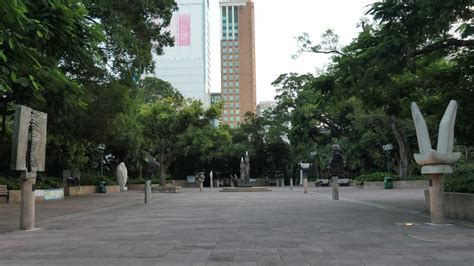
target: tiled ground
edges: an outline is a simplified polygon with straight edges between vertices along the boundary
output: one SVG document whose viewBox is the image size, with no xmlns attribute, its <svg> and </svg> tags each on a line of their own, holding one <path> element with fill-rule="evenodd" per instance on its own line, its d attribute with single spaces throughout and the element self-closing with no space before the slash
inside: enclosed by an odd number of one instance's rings
<svg viewBox="0 0 474 266">
<path fill-rule="evenodd" d="M 333 201 L 328 197 L 330 188 L 312 188 L 309 194 L 303 194 L 300 186 L 291 191 L 288 187 L 275 189 L 271 192 L 247 193 L 223 193 L 208 189 L 201 193 L 194 190 L 185 190 L 180 194 L 153 194 L 153 204 L 145 206 L 141 203 L 143 194 L 132 192 L 121 193 L 106 199 L 112 203 L 115 196 L 117 208 L 108 209 L 98 204 L 102 211 L 91 211 L 50 220 L 40 224 L 41 229 L 29 232 L 15 231 L 0 233 L 0 264 L 89 265 L 297 265 L 474 265 L 474 228 L 460 225 L 442 226 L 430 226 L 428 216 L 423 212 L 423 190 L 366 190 L 354 188 L 341 188 L 341 201 Z M 90 207 L 106 198 L 92 197 L 81 198 Z M 8 211 L 0 204 L 0 218 Z M 50 216 L 59 215 L 61 211 L 57 211 Z M 406 221 L 415 225 L 405 226 Z"/>
</svg>

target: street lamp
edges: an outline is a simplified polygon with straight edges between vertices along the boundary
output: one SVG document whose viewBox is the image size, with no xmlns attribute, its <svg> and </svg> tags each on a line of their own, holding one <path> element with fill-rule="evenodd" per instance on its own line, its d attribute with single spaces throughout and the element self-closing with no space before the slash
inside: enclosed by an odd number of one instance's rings
<svg viewBox="0 0 474 266">
<path fill-rule="evenodd" d="M 104 153 L 106 146 L 105 144 L 101 143 L 98 145 L 98 149 L 101 151 L 100 166 L 100 176 L 103 176 L 103 161 Z"/>
<path fill-rule="evenodd" d="M 389 161 L 390 151 L 393 150 L 393 145 L 390 143 L 387 144 L 382 146 L 382 147 L 386 154 L 387 160 L 386 158 L 386 162 L 387 172 L 390 172 L 389 163 Z"/>
</svg>

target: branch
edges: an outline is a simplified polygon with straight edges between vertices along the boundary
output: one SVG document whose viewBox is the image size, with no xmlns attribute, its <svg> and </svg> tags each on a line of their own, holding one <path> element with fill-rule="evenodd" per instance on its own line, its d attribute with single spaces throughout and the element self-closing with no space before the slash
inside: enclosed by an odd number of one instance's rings
<svg viewBox="0 0 474 266">
<path fill-rule="evenodd" d="M 412 56 L 416 56 L 430 53 L 439 50 L 445 49 L 451 47 L 474 47 L 474 40 L 463 40 L 451 38 L 448 38 L 425 47 L 420 50 L 414 52 Z"/>
</svg>

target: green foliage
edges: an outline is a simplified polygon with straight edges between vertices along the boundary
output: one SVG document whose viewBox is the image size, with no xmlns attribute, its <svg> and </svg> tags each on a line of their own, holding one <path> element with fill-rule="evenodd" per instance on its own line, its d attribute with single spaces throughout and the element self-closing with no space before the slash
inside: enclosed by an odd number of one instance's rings
<svg viewBox="0 0 474 266">
<path fill-rule="evenodd" d="M 88 185 L 89 186 L 93 186 L 98 185 L 99 182 L 105 181 L 107 185 L 116 185 L 118 184 L 116 178 L 112 176 L 102 176 L 92 173 L 81 173 L 81 180 L 80 185 L 84 185 L 84 186 Z"/>
<path fill-rule="evenodd" d="M 400 177 L 392 173 L 382 172 L 373 172 L 375 173 L 365 174 L 354 177 L 355 180 L 360 181 L 374 182 L 375 181 L 384 181 L 384 177 L 389 176 L 393 178 L 393 181 L 400 181 Z M 427 180 L 427 176 L 420 176 L 412 175 L 406 177 L 405 180 Z"/>
<path fill-rule="evenodd" d="M 36 188 L 39 189 L 54 189 L 63 187 L 63 183 L 62 179 L 55 177 L 39 177 L 41 178 L 37 178 L 36 184 Z"/>
<path fill-rule="evenodd" d="M 452 174 L 448 175 L 445 175 L 445 191 L 449 192 L 470 193 L 474 193 L 474 163 L 467 163 L 465 164 L 461 164 L 455 167 Z"/>
<path fill-rule="evenodd" d="M 15 177 L 11 178 L 0 177 L 0 184 L 7 185 L 7 189 L 10 190 L 20 190 L 21 188 L 21 181 L 19 177 Z"/>
</svg>

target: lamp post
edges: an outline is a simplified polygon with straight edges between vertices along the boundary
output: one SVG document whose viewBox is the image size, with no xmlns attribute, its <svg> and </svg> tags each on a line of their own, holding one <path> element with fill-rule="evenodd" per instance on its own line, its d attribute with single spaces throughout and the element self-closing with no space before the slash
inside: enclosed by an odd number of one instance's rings
<svg viewBox="0 0 474 266">
<path fill-rule="evenodd" d="M 382 146 L 383 150 L 385 151 L 386 159 L 386 164 L 387 172 L 390 172 L 389 164 L 390 152 L 392 149 L 393 151 L 393 145 L 390 143 L 387 144 Z"/>
<path fill-rule="evenodd" d="M 100 176 L 103 176 L 103 163 L 104 153 L 106 146 L 105 144 L 101 143 L 98 145 L 98 149 L 101 151 L 100 166 Z"/>
</svg>

